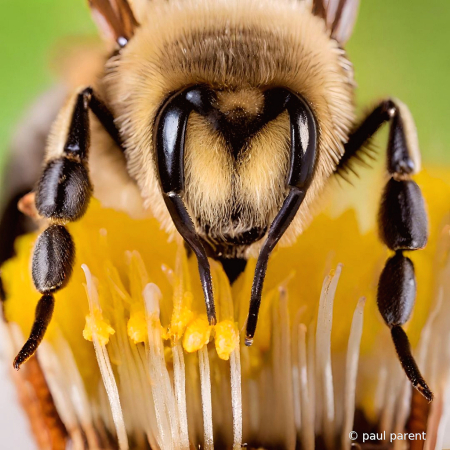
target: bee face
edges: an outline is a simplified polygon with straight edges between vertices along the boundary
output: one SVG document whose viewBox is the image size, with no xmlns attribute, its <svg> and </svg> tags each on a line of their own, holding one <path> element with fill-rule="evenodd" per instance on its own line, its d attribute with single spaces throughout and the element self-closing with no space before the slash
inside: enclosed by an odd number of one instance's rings
<svg viewBox="0 0 450 450">
<path fill-rule="evenodd" d="M 411 178 L 420 168 L 417 134 L 408 108 L 395 98 L 384 100 L 349 134 L 353 118 L 351 67 L 339 45 L 350 35 L 359 0 L 151 0 L 89 0 L 102 29 L 122 48 L 108 61 L 106 73 L 97 86 L 112 110 L 98 97 L 92 86 L 79 89 L 61 112 L 48 143 L 45 168 L 36 191 L 37 212 L 52 223 L 41 235 L 34 250 L 32 275 L 35 287 L 41 294 L 30 336 L 13 362 L 16 369 L 34 354 L 52 317 L 55 293 L 68 282 L 74 258 L 73 241 L 63 223 L 78 219 L 85 212 L 91 192 L 88 165 L 100 157 L 102 173 L 118 150 L 125 150 L 129 173 L 137 182 L 146 205 L 169 230 L 176 228 L 196 257 L 210 327 L 217 323 L 209 255 L 221 261 L 231 283 L 244 269 L 247 256 L 257 255 L 246 326 L 245 345 L 253 343 L 269 257 L 279 240 L 290 241 L 306 226 L 311 208 L 327 179 L 364 155 L 363 146 L 386 121 L 391 124 L 386 156 L 389 179 L 382 197 L 379 218 L 381 240 L 396 254 L 388 259 L 379 281 L 377 300 L 379 311 L 389 328 L 400 361 L 410 381 L 429 402 L 434 398 L 415 362 L 403 326 L 410 316 L 416 295 L 414 265 L 403 253 L 420 249 L 427 243 L 428 229 L 425 206 L 420 189 Z M 111 148 L 94 140 L 91 148 L 90 111 L 108 135 Z M 105 189 L 130 202 L 122 185 L 106 177 Z M 124 171 L 123 155 L 116 161 Z M 94 181 L 94 194 L 99 192 Z"/>
<path fill-rule="evenodd" d="M 310 207 L 339 160 L 353 116 L 352 93 L 352 75 L 342 50 L 326 31 L 323 20 L 314 16 L 303 2 L 248 1 L 211 2 L 205 1 L 151 2 L 134 35 L 118 55 L 109 61 L 105 81 L 108 88 L 108 96 L 124 139 L 129 172 L 136 179 L 147 206 L 170 231 L 174 226 L 162 199 L 155 163 L 154 125 L 159 110 L 171 95 L 193 85 L 205 85 L 212 93 L 213 113 L 203 116 L 192 112 L 187 125 L 185 153 L 185 201 L 198 233 L 216 254 L 228 256 L 247 256 L 258 253 L 259 244 L 286 197 L 286 178 L 288 169 L 290 135 L 288 114 L 284 112 L 264 122 L 265 92 L 276 87 L 283 87 L 299 94 L 310 106 L 318 125 L 319 140 L 315 176 L 304 203 L 284 239 L 288 243 L 302 231 L 308 220 Z"/>
</svg>

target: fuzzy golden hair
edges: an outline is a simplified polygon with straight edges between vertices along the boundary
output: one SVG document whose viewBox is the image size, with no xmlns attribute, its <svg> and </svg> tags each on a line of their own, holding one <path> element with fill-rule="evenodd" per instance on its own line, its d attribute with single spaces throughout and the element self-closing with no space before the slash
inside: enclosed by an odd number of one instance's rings
<svg viewBox="0 0 450 450">
<path fill-rule="evenodd" d="M 114 111 L 125 142 L 128 169 L 139 185 L 145 204 L 169 231 L 173 230 L 172 222 L 162 199 L 154 162 L 152 127 L 159 108 L 169 94 L 194 84 L 207 84 L 220 93 L 219 108 L 223 110 L 238 105 L 249 114 L 258 113 L 258 92 L 267 87 L 283 86 L 301 94 L 311 106 L 319 126 L 319 146 L 316 173 L 304 203 L 283 240 L 286 245 L 301 233 L 310 218 L 310 207 L 339 161 L 353 118 L 353 83 L 351 67 L 337 41 L 331 38 L 323 20 L 313 15 L 307 3 L 302 1 L 238 0 L 173 0 L 169 1 L 155 0 L 147 3 L 145 14 L 140 9 L 139 18 L 140 24 L 131 40 L 118 56 L 110 60 L 105 80 L 109 101 Z M 188 124 L 185 159 L 186 190 L 185 199 L 192 216 L 198 224 L 209 223 L 209 233 L 215 237 L 236 235 L 253 227 L 267 227 L 279 209 L 285 196 L 285 180 L 289 157 L 289 120 L 286 113 L 266 125 L 250 142 L 240 157 L 234 160 L 218 132 L 212 129 L 203 117 L 192 114 Z M 231 222 L 231 207 L 240 209 L 239 220 Z M 250 255 L 256 253 L 257 245 L 249 250 Z"/>
<path fill-rule="evenodd" d="M 158 218 L 169 233 L 175 229 L 162 197 L 155 162 L 153 131 L 156 116 L 161 106 L 170 94 L 191 85 L 206 84 L 217 92 L 218 110 L 232 118 L 243 114 L 247 119 L 260 113 L 264 105 L 262 90 L 273 87 L 284 87 L 300 94 L 310 105 L 318 124 L 318 156 L 314 178 L 297 216 L 281 241 L 281 245 L 289 244 L 300 234 L 311 219 L 311 210 L 326 181 L 334 171 L 343 153 L 349 130 L 353 122 L 353 72 L 350 64 L 323 17 L 313 14 L 311 2 L 304 0 L 134 0 L 129 2 L 136 18 L 115 17 L 113 30 L 108 31 L 117 39 L 124 33 L 129 40 L 126 46 L 108 61 L 105 71 L 96 86 L 112 109 L 123 138 L 128 173 L 137 183 L 145 208 Z M 234 237 L 253 228 L 267 229 L 281 206 L 286 195 L 285 181 L 289 162 L 289 118 L 286 112 L 264 126 L 247 144 L 237 157 L 232 156 L 222 134 L 211 127 L 205 118 L 193 113 L 188 121 L 185 155 L 185 202 L 201 236 L 212 243 Z M 93 142 L 90 159 L 90 168 L 96 196 L 108 205 L 115 201 L 108 194 L 108 177 L 94 178 L 94 172 L 105 172 L 101 159 L 111 160 L 109 153 Z M 117 183 L 115 193 L 124 181 L 130 194 L 132 189 L 124 171 L 123 160 L 116 155 L 113 159 L 119 176 L 110 174 Z M 234 256 L 256 256 L 261 242 L 237 249 Z M 92 0 L 91 5 L 97 14 L 103 8 L 110 16 L 115 9 L 107 9 L 104 1 Z M 47 158 L 56 156 L 54 151 L 57 133 L 52 133 Z M 124 209 L 137 201 L 128 199 L 122 203 Z M 62 112 L 59 123 L 68 121 Z M 129 28 L 131 23 L 140 23 L 133 30 Z M 67 130 L 67 124 L 53 129 Z"/>
</svg>

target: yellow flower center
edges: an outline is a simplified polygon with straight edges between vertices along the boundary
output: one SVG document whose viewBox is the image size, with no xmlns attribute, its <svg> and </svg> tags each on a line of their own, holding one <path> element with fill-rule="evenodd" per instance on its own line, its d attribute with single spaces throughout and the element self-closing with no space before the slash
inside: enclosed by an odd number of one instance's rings
<svg viewBox="0 0 450 450">
<path fill-rule="evenodd" d="M 280 401 L 290 401 L 305 387 L 302 382 L 306 365 L 323 381 L 322 398 L 330 399 L 334 393 L 328 382 L 332 362 L 341 361 L 346 351 L 356 355 L 360 346 L 347 348 L 349 337 L 353 346 L 361 340 L 361 360 L 371 360 L 372 369 L 362 379 L 357 402 L 371 420 L 378 421 L 380 410 L 373 398 L 377 383 L 376 367 L 383 367 L 383 359 L 393 355 L 392 344 L 386 337 L 387 330 L 377 310 L 376 289 L 379 274 L 389 253 L 379 241 L 371 225 L 358 220 L 358 211 L 334 205 L 319 215 L 293 246 L 278 249 L 270 260 L 254 344 L 251 348 L 243 347 L 240 336 L 247 317 L 255 261 L 251 260 L 238 280 L 231 287 L 220 263 L 210 260 L 218 321 L 214 327 L 209 326 L 195 258 L 188 258 L 181 240 L 169 241 L 155 219 L 133 220 L 123 213 L 103 208 L 94 200 L 82 221 L 67 225 L 76 243 L 77 253 L 73 275 L 69 285 L 55 295 L 56 305 L 53 319 L 46 334 L 46 341 L 58 349 L 62 340 L 68 344 L 83 381 L 87 397 L 98 399 L 97 385 L 103 380 L 113 411 L 117 435 L 122 443 L 126 442 L 125 423 L 117 408 L 123 409 L 125 415 L 133 413 L 126 399 L 136 394 L 127 390 L 126 383 L 144 385 L 143 362 L 147 354 L 150 385 L 144 389 L 152 392 L 155 407 L 167 412 L 168 422 L 157 422 L 159 436 L 163 436 L 174 408 L 180 408 L 177 414 L 179 439 L 187 440 L 186 407 L 192 413 L 189 396 L 201 395 L 205 432 L 212 439 L 209 421 L 215 405 L 202 400 L 221 397 L 213 386 L 221 384 L 223 360 L 229 361 L 235 444 L 242 438 L 242 414 L 241 377 L 245 382 L 247 403 L 264 386 L 277 392 Z M 416 178 L 422 187 L 430 215 L 430 240 L 426 250 L 410 253 L 416 269 L 418 289 L 416 307 L 407 331 L 414 346 L 427 319 L 435 287 L 437 270 L 445 259 L 438 250 L 438 242 L 447 210 L 450 187 L 443 176 L 434 177 L 425 172 Z M 2 274 L 6 292 L 5 315 L 8 321 L 18 323 L 24 335 L 29 333 L 39 295 L 32 284 L 29 268 L 35 233 L 17 239 L 17 256 L 3 265 Z M 297 410 L 315 402 L 305 396 L 293 409 L 280 412 L 278 402 L 272 407 L 282 415 L 274 427 L 280 435 L 291 436 L 291 429 L 284 434 L 284 425 L 294 419 Z M 188 407 L 182 401 L 184 386 L 193 370 L 193 356 L 198 360 L 200 384 L 200 390 L 186 391 Z M 172 406 L 159 390 L 159 386 L 170 386 L 177 401 Z M 292 392 L 281 379 L 293 380 L 299 392 Z M 327 425 L 325 412 L 324 432 L 337 426 L 334 419 Z M 307 359 L 314 353 L 319 356 L 316 361 Z M 269 406 L 262 397 L 259 405 Z M 117 403 L 125 395 L 125 403 Z M 363 202 L 363 209 L 372 208 Z M 97 355 L 100 371 L 95 363 Z"/>
</svg>

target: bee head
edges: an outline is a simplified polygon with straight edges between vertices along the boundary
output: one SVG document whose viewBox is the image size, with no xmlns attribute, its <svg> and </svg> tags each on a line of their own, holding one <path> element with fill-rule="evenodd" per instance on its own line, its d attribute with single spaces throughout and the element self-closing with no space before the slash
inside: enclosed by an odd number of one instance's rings
<svg viewBox="0 0 450 450">
<path fill-rule="evenodd" d="M 185 175 L 184 171 L 186 134 L 188 119 L 193 112 L 203 118 L 224 137 L 233 158 L 239 163 L 240 155 L 251 142 L 252 138 L 271 122 L 277 119 L 282 113 L 287 112 L 290 125 L 290 134 L 286 137 L 289 142 L 289 152 L 288 165 L 284 182 L 284 189 L 280 189 L 281 193 L 294 189 L 298 190 L 305 194 L 311 182 L 315 168 L 317 139 L 317 123 L 311 109 L 302 97 L 284 88 L 270 88 L 260 93 L 262 97 L 262 105 L 250 114 L 243 110 L 240 99 L 245 102 L 245 95 L 234 99 L 238 106 L 234 105 L 231 110 L 221 111 L 218 106 L 217 94 L 207 86 L 193 86 L 171 96 L 163 106 L 158 114 L 153 135 L 157 169 L 161 188 L 164 198 L 176 195 L 182 197 L 185 193 Z M 258 240 L 266 233 L 268 223 L 264 222 L 262 227 L 249 229 L 237 236 L 226 235 L 222 240 L 223 244 L 235 249 L 240 245 L 249 245 Z M 213 255 L 226 252 L 212 240 L 214 236 L 208 227 L 204 240 L 211 245 Z M 230 210 L 237 216 L 242 206 L 237 198 L 242 194 L 238 192 L 236 196 L 237 205 L 230 204 Z M 229 220 L 230 216 L 225 216 L 224 220 Z"/>
<path fill-rule="evenodd" d="M 162 197 L 161 183 L 164 179 L 156 150 L 158 142 L 155 136 L 159 114 L 170 104 L 174 106 L 191 87 L 202 87 L 202 103 L 191 108 L 182 130 L 177 130 L 176 137 L 184 141 L 183 169 L 178 176 L 183 178 L 183 198 L 198 233 L 218 251 L 257 254 L 257 241 L 261 239 L 284 202 L 287 191 L 286 181 L 290 169 L 292 122 L 288 109 L 277 103 L 276 90 L 282 90 L 296 96 L 309 110 L 314 121 L 317 146 L 314 175 L 298 216 L 284 238 L 285 243 L 292 242 L 309 221 L 311 205 L 343 153 L 343 146 L 353 120 L 353 82 L 351 66 L 334 34 L 349 27 L 336 26 L 332 31 L 321 11 L 314 14 L 308 1 L 235 0 L 219 1 L 204 0 L 164 1 L 146 1 L 146 14 L 137 14 L 140 25 L 133 28 L 133 36 L 122 50 L 108 61 L 105 78 L 106 94 L 124 141 L 129 174 L 136 180 L 147 206 L 169 232 L 175 228 Z M 313 136 L 310 127 L 302 127 L 303 136 Z"/>
</svg>

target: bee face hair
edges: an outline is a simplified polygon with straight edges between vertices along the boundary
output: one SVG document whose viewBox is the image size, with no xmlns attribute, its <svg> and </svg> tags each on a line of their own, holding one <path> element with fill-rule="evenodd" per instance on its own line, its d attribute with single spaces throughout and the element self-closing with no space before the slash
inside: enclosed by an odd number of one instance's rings
<svg viewBox="0 0 450 450">
<path fill-rule="evenodd" d="M 190 0 L 165 2 L 154 0 L 137 14 L 140 25 L 124 49 L 109 61 L 106 79 L 108 98 L 123 136 L 129 172 L 136 179 L 146 204 L 170 232 L 174 227 L 161 195 L 156 169 L 153 142 L 154 121 L 161 106 L 170 95 L 192 85 L 204 84 L 215 92 L 215 106 L 222 120 L 214 122 L 195 113 L 191 114 L 186 131 L 185 166 L 185 201 L 200 235 L 232 256 L 248 256 L 257 253 L 260 244 L 248 245 L 262 237 L 280 208 L 286 195 L 286 177 L 289 161 L 289 117 L 285 112 L 253 133 L 249 133 L 254 122 L 264 108 L 264 91 L 274 87 L 283 87 L 300 94 L 310 106 L 318 124 L 318 148 L 315 175 L 301 208 L 283 239 L 284 243 L 290 243 L 303 229 L 309 220 L 310 206 L 335 168 L 343 153 L 343 146 L 353 119 L 353 84 L 351 67 L 338 43 L 331 38 L 323 20 L 313 15 L 305 1 L 226 1 Z M 225 127 L 236 132 L 225 133 Z M 241 137 L 233 142 L 233 135 Z"/>
</svg>

